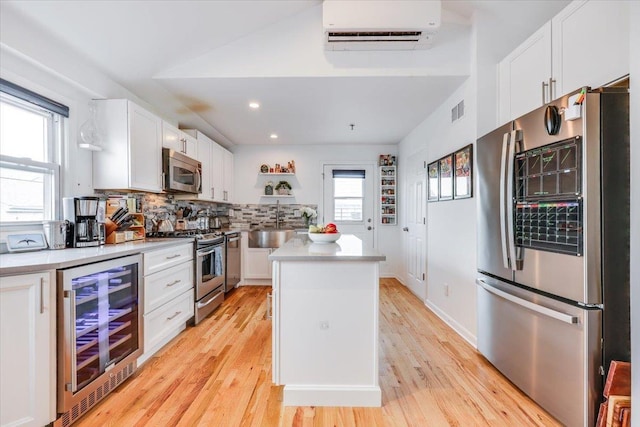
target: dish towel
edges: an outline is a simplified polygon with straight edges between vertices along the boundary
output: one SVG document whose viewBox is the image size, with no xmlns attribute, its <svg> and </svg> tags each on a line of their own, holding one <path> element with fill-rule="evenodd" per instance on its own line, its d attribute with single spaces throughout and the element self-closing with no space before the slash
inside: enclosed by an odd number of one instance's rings
<svg viewBox="0 0 640 427">
<path fill-rule="evenodd" d="M 222 252 L 223 247 L 218 247 L 214 248 L 214 272 L 215 276 L 222 276 L 223 274 Z"/>
</svg>

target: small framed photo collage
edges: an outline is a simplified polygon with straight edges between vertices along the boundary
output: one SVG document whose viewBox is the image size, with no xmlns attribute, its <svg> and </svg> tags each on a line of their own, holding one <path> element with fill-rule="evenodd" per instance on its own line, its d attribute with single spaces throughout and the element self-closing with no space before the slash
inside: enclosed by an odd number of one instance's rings
<svg viewBox="0 0 640 427">
<path fill-rule="evenodd" d="M 431 202 L 458 199 L 468 198 L 472 197 L 473 185 L 473 144 L 468 145 L 433 162 L 428 164 L 427 168 L 428 190 L 428 201 Z"/>
</svg>

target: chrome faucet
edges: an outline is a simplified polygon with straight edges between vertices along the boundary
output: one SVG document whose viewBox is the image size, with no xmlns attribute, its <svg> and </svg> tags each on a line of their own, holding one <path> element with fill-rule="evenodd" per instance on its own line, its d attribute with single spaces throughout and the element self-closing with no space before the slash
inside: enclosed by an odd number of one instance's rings
<svg viewBox="0 0 640 427">
<path fill-rule="evenodd" d="M 276 205 L 276 229 L 279 229 L 280 227 L 280 213 L 279 200 L 277 200 Z"/>
</svg>

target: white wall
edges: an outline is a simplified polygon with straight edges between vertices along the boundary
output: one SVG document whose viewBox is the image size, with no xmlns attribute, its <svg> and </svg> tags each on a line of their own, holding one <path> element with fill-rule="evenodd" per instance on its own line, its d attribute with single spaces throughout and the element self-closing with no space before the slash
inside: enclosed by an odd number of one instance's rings
<svg viewBox="0 0 640 427">
<path fill-rule="evenodd" d="M 268 145 L 241 145 L 234 147 L 235 187 L 235 203 L 243 204 L 269 203 L 268 199 L 259 197 L 264 193 L 264 182 L 269 179 L 258 175 L 260 165 L 265 164 L 272 166 L 276 163 L 285 164 L 294 159 L 296 167 L 296 176 L 286 178 L 292 185 L 292 192 L 296 198 L 288 199 L 281 199 L 281 203 L 304 204 L 316 204 L 321 208 L 323 195 L 322 164 L 334 162 L 339 163 L 355 162 L 377 163 L 379 154 L 397 154 L 397 145 L 302 145 L 298 146 L 272 144 Z M 388 258 L 381 266 L 381 276 L 395 276 L 399 270 L 400 255 L 400 246 L 397 238 L 398 226 L 377 225 L 377 233 L 378 247 Z M 402 162 L 397 166 L 402 171 Z M 375 189 L 376 195 L 378 190 L 376 185 Z"/>
<path fill-rule="evenodd" d="M 418 295 L 426 294 L 425 303 L 436 312 L 470 342 L 475 342 L 476 326 L 476 292 L 475 287 L 476 265 L 476 198 L 427 203 L 427 278 L 425 290 L 412 290 Z M 400 164 L 415 156 L 424 156 L 426 161 L 430 163 L 449 153 L 475 142 L 476 124 L 476 86 L 474 78 L 469 78 L 443 105 L 424 121 L 399 144 Z M 463 99 L 465 103 L 465 116 L 451 124 L 451 108 Z M 402 189 L 405 178 L 400 170 L 400 184 Z M 449 288 L 449 294 L 445 296 L 445 283 Z M 408 277 L 401 276 L 402 282 L 407 283 Z M 402 210 L 400 216 L 405 220 Z"/>
<path fill-rule="evenodd" d="M 636 409 L 632 414 L 632 425 L 640 426 L 640 222 L 637 218 L 640 218 L 640 54 L 640 25 L 640 2 L 630 2 L 630 72 L 631 76 L 630 81 L 631 90 L 630 94 L 631 110 L 631 232 L 630 240 L 631 244 L 631 330 L 637 332 L 632 332 L 632 370 L 632 399 Z"/>
</svg>

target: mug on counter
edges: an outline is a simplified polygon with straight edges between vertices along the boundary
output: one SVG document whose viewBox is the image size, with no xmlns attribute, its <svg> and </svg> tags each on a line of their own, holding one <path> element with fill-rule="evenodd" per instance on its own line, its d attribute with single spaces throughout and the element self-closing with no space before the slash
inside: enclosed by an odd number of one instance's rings
<svg viewBox="0 0 640 427">
<path fill-rule="evenodd" d="M 43 224 L 45 234 L 48 245 L 50 249 L 64 249 L 66 246 L 66 235 L 67 231 L 68 223 L 67 221 L 48 221 Z"/>
</svg>

